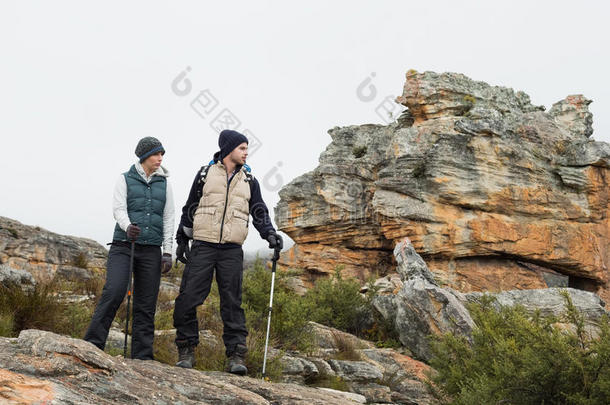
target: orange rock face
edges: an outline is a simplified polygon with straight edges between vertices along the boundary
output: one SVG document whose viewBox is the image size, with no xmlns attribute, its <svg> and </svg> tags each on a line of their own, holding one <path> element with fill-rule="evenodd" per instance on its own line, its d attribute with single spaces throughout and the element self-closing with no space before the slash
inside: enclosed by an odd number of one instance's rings
<svg viewBox="0 0 610 405">
<path fill-rule="evenodd" d="M 53 391 L 52 384 L 46 381 L 26 376 L 6 370 L 0 368 L 0 397 L 5 403 L 18 404 L 50 404 L 53 400 L 55 396 Z"/>
<path fill-rule="evenodd" d="M 608 274 L 609 252 L 608 192 L 610 177 L 610 145 L 590 139 L 592 118 L 587 108 L 590 101 L 581 96 L 570 96 L 545 113 L 541 107 L 531 105 L 525 93 L 472 81 L 462 74 L 408 73 L 403 95 L 397 100 L 409 108 L 398 121 L 388 126 L 367 125 L 338 128 L 329 131 L 332 141 L 320 158 L 320 164 L 315 170 L 296 179 L 280 191 L 281 200 L 276 208 L 276 222 L 297 244 L 283 257 L 281 265 L 308 269 L 307 283 L 338 268 L 347 275 L 364 279 L 372 274 L 383 275 L 394 271 L 392 246 L 407 236 L 441 282 L 462 291 L 494 291 L 568 285 L 598 293 L 604 299 L 610 299 Z"/>
</svg>

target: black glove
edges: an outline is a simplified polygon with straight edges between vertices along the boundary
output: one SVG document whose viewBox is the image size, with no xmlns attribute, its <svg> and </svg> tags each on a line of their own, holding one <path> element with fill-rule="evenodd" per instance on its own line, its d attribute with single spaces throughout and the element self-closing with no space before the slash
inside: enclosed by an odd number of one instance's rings
<svg viewBox="0 0 610 405">
<path fill-rule="evenodd" d="M 127 228 L 126 232 L 128 239 L 132 241 L 136 240 L 141 232 L 141 228 L 140 228 L 135 224 L 130 224 Z"/>
<path fill-rule="evenodd" d="M 188 257 L 190 254 L 190 250 L 188 241 L 184 241 L 183 243 L 178 244 L 176 251 L 176 260 L 181 262 L 185 264 L 188 262 Z"/>
<path fill-rule="evenodd" d="M 177 246 L 176 255 L 176 260 L 186 264 L 188 260 L 188 257 L 190 253 L 189 242 L 190 238 L 184 233 L 183 227 L 184 226 L 180 225 L 177 232 L 176 237 Z"/>
<path fill-rule="evenodd" d="M 280 250 L 280 252 L 283 248 L 283 241 L 280 235 L 276 234 L 273 230 L 268 234 L 267 239 L 268 243 L 269 241 L 269 248 L 274 249 Z"/>
<path fill-rule="evenodd" d="M 162 255 L 161 266 L 161 273 L 164 274 L 170 271 L 172 267 L 172 257 L 170 253 L 165 253 Z"/>
</svg>

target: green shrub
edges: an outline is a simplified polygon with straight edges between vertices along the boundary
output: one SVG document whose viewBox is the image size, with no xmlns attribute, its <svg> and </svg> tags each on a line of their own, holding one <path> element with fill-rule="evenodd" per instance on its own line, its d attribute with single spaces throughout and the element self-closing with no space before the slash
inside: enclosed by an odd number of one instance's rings
<svg viewBox="0 0 610 405">
<path fill-rule="evenodd" d="M 320 369 L 318 375 L 309 378 L 306 382 L 306 384 L 311 386 L 328 388 L 340 391 L 349 392 L 351 388 L 350 384 L 345 380 L 341 377 L 337 375 L 332 375 L 326 374 L 325 369 Z"/>
<path fill-rule="evenodd" d="M 119 348 L 106 346 L 104 350 L 104 352 L 110 355 L 111 356 L 123 356 L 124 352 L 123 348 Z M 131 346 L 128 339 L 127 352 L 129 357 L 129 353 L 131 353 Z"/>
<path fill-rule="evenodd" d="M 482 403 L 489 404 L 607 404 L 610 397 L 610 323 L 606 317 L 601 321 L 599 338 L 591 338 L 585 333 L 584 320 L 573 305 L 568 294 L 563 294 L 566 298 L 566 314 L 561 321 L 572 328 L 558 327 L 557 319 L 541 317 L 539 313 L 530 316 L 523 307 L 503 307 L 495 309 L 490 299 L 469 307 L 476 326 L 470 342 L 465 338 L 448 334 L 434 340 L 432 347 L 433 357 L 430 363 L 437 373 L 431 378 L 434 394 L 445 403 L 462 404 Z"/>
<path fill-rule="evenodd" d="M 374 342 L 377 348 L 400 348 L 402 345 L 399 339 L 399 334 L 392 319 L 385 319 L 381 313 L 374 309 L 373 302 L 379 291 L 379 287 L 374 285 L 374 281 L 380 277 L 377 275 L 372 275 L 366 282 L 368 289 L 365 298 L 365 307 L 368 308 L 367 315 L 371 315 L 368 328 L 361 332 L 358 336 L 364 339 Z"/>
<path fill-rule="evenodd" d="M 90 321 L 93 311 L 93 303 L 89 301 L 74 303 L 62 301 L 61 292 L 65 291 L 66 285 L 56 282 L 49 283 L 38 283 L 30 290 L 23 290 L 17 287 L 0 286 L 0 314 L 4 314 L 3 326 L 0 326 L 1 332 L 4 336 L 17 336 L 22 329 L 36 329 L 45 330 L 74 337 L 82 337 Z"/>
<path fill-rule="evenodd" d="M 198 370 L 209 371 L 224 371 L 225 363 L 225 350 L 220 336 L 216 336 L 217 343 L 203 341 L 195 348 L 195 364 L 194 368 Z M 163 335 L 154 337 L 153 350 L 155 360 L 166 364 L 175 365 L 178 359 L 178 355 L 177 348 L 174 341 L 176 335 Z"/>
<path fill-rule="evenodd" d="M 87 279 L 74 282 L 68 282 L 64 288 L 63 286 L 63 290 L 71 291 L 75 294 L 87 295 L 91 297 L 95 300 L 100 299 L 105 280 L 105 275 L 101 274 L 101 272 L 96 272 L 93 277 Z"/>
<path fill-rule="evenodd" d="M 87 268 L 89 264 L 89 260 L 87 254 L 83 252 L 79 252 L 79 253 L 73 260 L 73 265 L 77 267 L 87 269 Z"/>
<path fill-rule="evenodd" d="M 394 325 L 393 321 L 383 318 L 383 316 L 375 311 L 373 311 L 373 321 L 371 327 L 363 331 L 361 337 L 367 340 L 374 342 L 376 347 L 381 348 L 391 348 L 396 349 L 402 347 L 402 345 L 399 339 L 399 334 Z"/>
<path fill-rule="evenodd" d="M 405 381 L 409 379 L 412 380 L 418 378 L 411 372 L 407 372 L 401 366 L 396 365 L 383 370 L 382 376 L 377 382 L 378 384 L 383 385 L 389 387 L 391 391 L 395 391 L 399 392 L 403 390 Z"/>
<path fill-rule="evenodd" d="M 161 335 L 155 335 L 153 343 L 153 355 L 155 360 L 164 363 L 171 365 L 175 365 L 178 359 L 177 348 L 175 344 L 175 334 L 165 334 Z"/>
<path fill-rule="evenodd" d="M 59 299 L 56 293 L 55 284 L 51 283 L 46 284 L 38 283 L 31 290 L 25 291 L 18 287 L 10 287 L 0 285 L 0 313 L 11 314 L 13 321 L 13 330 L 12 335 L 17 336 L 20 331 L 26 329 L 37 329 L 53 331 L 55 326 L 61 321 L 62 304 Z"/>
<path fill-rule="evenodd" d="M 287 287 L 285 283 L 285 276 L 277 271 L 274 289 L 273 304 L 273 312 L 271 318 L 271 335 L 281 347 L 307 351 L 313 343 L 313 338 L 306 328 L 311 310 L 303 299 Z M 243 301 L 246 314 L 248 330 L 260 329 L 266 332 L 266 328 L 269 311 L 269 301 L 272 273 L 266 269 L 261 261 L 257 260 L 252 268 L 245 273 L 243 284 Z"/>
<path fill-rule="evenodd" d="M 367 328 L 372 312 L 370 302 L 360 294 L 360 283 L 354 279 L 343 279 L 338 268 L 333 277 L 317 280 L 315 286 L 304 295 L 304 306 L 310 310 L 309 320 L 361 336 Z"/>
<path fill-rule="evenodd" d="M 246 364 L 249 376 L 258 378 L 262 377 L 262 369 L 264 358 L 265 341 L 266 333 L 266 329 L 259 328 L 255 329 L 250 329 L 247 341 L 248 353 L 246 359 Z M 272 381 L 279 381 L 282 375 L 283 367 L 280 359 L 283 355 L 283 351 L 279 351 L 274 357 L 268 350 L 265 372 L 265 377 Z M 270 341 L 269 344 L 269 348 L 273 347 L 274 342 L 276 347 L 278 342 Z"/>
<path fill-rule="evenodd" d="M 223 324 L 220 313 L 220 299 L 217 285 L 214 280 L 210 292 L 203 305 L 199 306 L 197 309 L 197 315 L 199 327 L 200 330 L 204 329 L 209 330 L 217 336 L 221 336 L 223 332 Z"/>
<path fill-rule="evenodd" d="M 154 326 L 155 330 L 167 330 L 173 328 L 173 308 L 168 310 L 158 311 L 155 313 Z"/>
<path fill-rule="evenodd" d="M 195 368 L 199 370 L 212 371 L 225 371 L 226 358 L 225 353 L 225 348 L 222 340 L 221 335 L 215 335 L 218 341 L 214 342 L 208 342 L 204 341 L 199 344 L 195 352 L 196 364 Z"/>
<path fill-rule="evenodd" d="M 271 327 L 271 335 L 277 340 L 280 347 L 287 349 L 295 349 L 306 352 L 311 351 L 314 345 L 314 337 L 306 326 L 310 320 L 371 340 L 384 347 L 399 347 L 398 335 L 392 323 L 385 320 L 373 310 L 371 302 L 377 291 L 373 289 L 364 297 L 360 292 L 361 287 L 358 280 L 342 278 L 339 267 L 332 277 L 318 279 L 313 287 L 302 297 L 290 290 L 286 285 L 286 273 L 278 272 L 276 276 Z M 264 267 L 262 261 L 257 260 L 252 268 L 245 273 L 243 287 L 243 300 L 249 329 L 266 327 L 268 314 L 269 296 L 272 273 Z"/>
<path fill-rule="evenodd" d="M 12 314 L 10 313 L 0 313 L 0 336 L 9 337 L 13 336 L 14 326 L 14 319 Z"/>
<path fill-rule="evenodd" d="M 61 319 L 53 328 L 54 332 L 68 335 L 74 338 L 81 338 L 84 336 L 93 315 L 94 307 L 93 303 L 74 303 L 72 304 L 63 304 L 61 312 Z"/>
<path fill-rule="evenodd" d="M 348 338 L 344 335 L 333 331 L 332 336 L 337 350 L 332 356 L 333 359 L 340 360 L 361 361 L 362 357 L 360 353 L 352 340 Z"/>
</svg>

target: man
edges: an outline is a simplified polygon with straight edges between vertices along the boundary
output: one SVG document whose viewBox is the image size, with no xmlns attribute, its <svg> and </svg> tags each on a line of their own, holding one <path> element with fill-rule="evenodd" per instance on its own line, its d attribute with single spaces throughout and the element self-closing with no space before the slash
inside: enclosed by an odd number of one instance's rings
<svg viewBox="0 0 610 405">
<path fill-rule="evenodd" d="M 178 243 L 177 258 L 186 263 L 179 294 L 175 302 L 174 321 L 179 358 L 177 366 L 191 368 L 195 363 L 194 350 L 199 342 L 199 331 L 195 308 L 204 302 L 210 291 L 213 276 L 215 271 L 220 297 L 221 313 L 224 328 L 223 339 L 228 359 L 227 371 L 241 375 L 248 373 L 245 363 L 247 333 L 244 312 L 241 307 L 242 297 L 243 254 L 241 247 L 248 233 L 249 214 L 253 216 L 253 223 L 262 238 L 267 240 L 271 248 L 282 247 L 282 240 L 271 224 L 267 207 L 262 199 L 259 183 L 249 172 L 249 168 L 245 164 L 248 153 L 248 139 L 237 131 L 225 130 L 220 133 L 219 142 L 220 151 L 216 152 L 212 162 L 198 171 L 183 211 L 176 239 Z M 188 243 L 191 238 L 193 242 L 189 253 Z"/>
<path fill-rule="evenodd" d="M 154 319 L 161 274 L 169 271 L 172 266 L 172 240 L 174 228 L 174 202 L 171 188 L 167 178 L 170 174 L 161 164 L 165 151 L 160 141 L 153 137 L 145 137 L 138 142 L 135 153 L 139 160 L 126 172 L 119 177 L 115 186 L 113 202 L 113 212 L 116 222 L 112 245 L 108 254 L 106 280 L 101 297 L 84 338 L 103 350 L 112 321 L 126 293 L 130 274 L 131 241 L 135 241 L 135 247 L 133 273 L 134 280 L 133 303 L 133 319 L 131 357 L 136 359 L 153 360 Z M 161 244 L 165 253 L 161 255 Z"/>
</svg>

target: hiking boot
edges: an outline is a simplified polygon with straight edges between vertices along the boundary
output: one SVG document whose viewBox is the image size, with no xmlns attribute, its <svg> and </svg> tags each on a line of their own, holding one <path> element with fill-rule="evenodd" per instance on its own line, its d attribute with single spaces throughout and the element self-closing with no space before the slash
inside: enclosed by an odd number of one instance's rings
<svg viewBox="0 0 610 405">
<path fill-rule="evenodd" d="M 245 356 L 247 352 L 246 346 L 241 344 L 237 344 L 234 351 L 229 357 L 228 365 L 226 371 L 233 374 L 242 375 L 246 375 L 248 370 L 245 364 Z"/>
<path fill-rule="evenodd" d="M 179 358 L 176 366 L 184 368 L 191 368 L 194 366 L 195 362 L 194 346 L 184 346 L 182 347 L 178 347 Z"/>
</svg>

